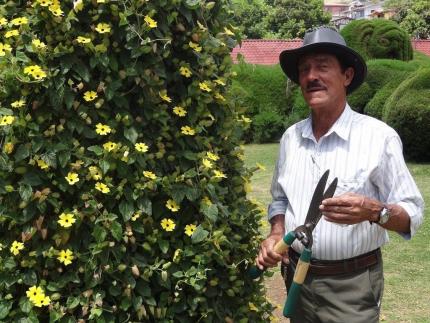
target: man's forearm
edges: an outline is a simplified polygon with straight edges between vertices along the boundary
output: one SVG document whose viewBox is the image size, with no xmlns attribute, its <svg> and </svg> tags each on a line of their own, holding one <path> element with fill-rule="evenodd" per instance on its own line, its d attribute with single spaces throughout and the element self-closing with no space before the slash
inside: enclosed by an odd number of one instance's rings
<svg viewBox="0 0 430 323">
<path fill-rule="evenodd" d="M 274 216 L 270 219 L 271 226 L 271 230 L 270 235 L 284 235 L 285 233 L 285 215 L 283 214 L 279 214 Z"/>
</svg>

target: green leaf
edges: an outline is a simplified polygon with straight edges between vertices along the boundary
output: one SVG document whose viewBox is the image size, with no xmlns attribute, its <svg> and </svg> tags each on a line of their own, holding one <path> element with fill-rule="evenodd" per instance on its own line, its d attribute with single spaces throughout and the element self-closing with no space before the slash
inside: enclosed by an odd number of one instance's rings
<svg viewBox="0 0 430 323">
<path fill-rule="evenodd" d="M 196 229 L 191 238 L 193 243 L 198 243 L 206 239 L 209 233 L 209 232 L 203 229 L 201 225 L 199 225 Z"/>
<path fill-rule="evenodd" d="M 123 200 L 120 204 L 119 206 L 119 210 L 123 217 L 124 221 L 129 221 L 132 216 L 134 212 L 134 209 L 133 204 L 127 201 Z"/>
<path fill-rule="evenodd" d="M 98 156 L 99 156 L 103 155 L 104 151 L 104 149 L 102 147 L 98 146 L 91 146 L 87 148 L 88 150 L 93 152 Z"/>
<path fill-rule="evenodd" d="M 137 202 L 137 208 L 142 211 L 146 214 L 150 216 L 152 216 L 152 203 L 150 199 L 146 198 L 139 198 Z"/>
<path fill-rule="evenodd" d="M 186 0 L 185 3 L 186 6 L 190 9 L 197 9 L 200 5 L 200 0 Z"/>
<path fill-rule="evenodd" d="M 216 205 L 214 204 L 208 205 L 204 204 L 202 207 L 202 211 L 205 216 L 212 222 L 216 222 L 216 221 L 218 218 L 218 209 Z"/>
<path fill-rule="evenodd" d="M 58 153 L 58 160 L 61 167 L 64 168 L 66 167 L 70 160 L 71 155 L 70 151 L 62 151 Z"/>
<path fill-rule="evenodd" d="M 56 322 L 60 320 L 63 316 L 64 314 L 60 313 L 62 312 L 57 311 L 54 309 L 50 311 L 50 321 L 48 322 L 52 323 L 50 322 Z"/>
<path fill-rule="evenodd" d="M 27 297 L 21 297 L 20 299 L 19 306 L 22 312 L 27 313 L 29 313 L 33 307 L 31 302 L 30 301 Z"/>
<path fill-rule="evenodd" d="M 34 186 L 42 184 L 43 182 L 39 176 L 35 173 L 32 172 L 24 174 L 23 178 L 22 183 Z"/>
<path fill-rule="evenodd" d="M 108 171 L 110 167 L 110 163 L 108 161 L 104 160 L 100 160 L 99 163 L 100 168 L 103 174 L 106 174 Z"/>
<path fill-rule="evenodd" d="M 135 144 L 138 137 L 138 133 L 136 131 L 133 127 L 129 128 L 124 129 L 124 135 L 131 143 Z"/>
<path fill-rule="evenodd" d="M 122 227 L 120 223 L 115 221 L 116 222 L 112 222 L 111 227 L 110 226 L 112 236 L 116 239 L 114 240 L 120 241 L 122 238 L 123 232 Z"/>
<path fill-rule="evenodd" d="M 33 191 L 32 192 L 32 187 L 29 185 L 21 182 L 18 189 L 20 196 L 23 201 L 29 201 L 32 195 Z"/>
<path fill-rule="evenodd" d="M 164 253 L 166 253 L 168 251 L 169 247 L 169 242 L 165 240 L 159 240 L 158 243 L 159 246 L 161 251 Z"/>
<path fill-rule="evenodd" d="M 130 308 L 131 304 L 132 306 L 130 298 L 126 297 L 123 297 L 121 301 L 120 308 L 125 311 L 126 311 Z"/>
<path fill-rule="evenodd" d="M 28 146 L 25 144 L 23 144 L 19 146 L 14 156 L 16 162 L 18 162 L 28 157 L 29 157 L 30 153 Z"/>
<path fill-rule="evenodd" d="M 76 308 L 79 304 L 80 303 L 79 298 L 71 296 L 69 296 L 66 303 L 67 308 L 70 309 Z"/>
<path fill-rule="evenodd" d="M 0 319 L 3 319 L 7 317 L 9 313 L 13 303 L 12 302 L 4 301 L 0 301 Z"/>
<path fill-rule="evenodd" d="M 77 64 L 74 64 L 74 69 L 85 82 L 89 82 L 90 78 L 90 74 L 88 69 L 84 63 L 80 61 L 81 62 L 77 62 Z"/>
<path fill-rule="evenodd" d="M 95 226 L 94 227 L 93 234 L 92 234 L 93 236 L 96 240 L 99 243 L 104 241 L 106 237 L 107 233 L 105 229 L 102 227 L 97 225 Z"/>
<path fill-rule="evenodd" d="M 35 272 L 36 271 L 31 270 L 29 271 L 24 273 L 23 278 L 23 283 L 30 286 L 38 284 L 37 283 L 37 276 Z"/>
</svg>

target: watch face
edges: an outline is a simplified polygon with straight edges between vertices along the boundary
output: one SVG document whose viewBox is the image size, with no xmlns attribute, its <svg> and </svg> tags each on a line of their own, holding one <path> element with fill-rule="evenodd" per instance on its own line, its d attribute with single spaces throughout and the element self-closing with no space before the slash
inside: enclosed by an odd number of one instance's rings
<svg viewBox="0 0 430 323">
<path fill-rule="evenodd" d="M 384 207 L 382 211 L 381 212 L 379 223 L 380 224 L 385 224 L 389 219 L 391 214 L 390 213 L 388 209 Z"/>
</svg>

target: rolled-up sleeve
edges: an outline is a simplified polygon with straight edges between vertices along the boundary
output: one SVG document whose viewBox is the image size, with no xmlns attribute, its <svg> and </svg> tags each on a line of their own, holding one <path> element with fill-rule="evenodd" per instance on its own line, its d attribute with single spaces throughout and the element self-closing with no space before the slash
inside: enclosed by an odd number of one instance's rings
<svg viewBox="0 0 430 323">
<path fill-rule="evenodd" d="M 285 153 L 284 136 L 281 140 L 281 142 L 277 161 L 276 163 L 272 180 L 271 189 L 272 202 L 269 204 L 268 211 L 268 220 L 279 214 L 285 214 L 288 204 L 288 199 L 284 191 L 278 181 L 280 170 L 285 160 Z"/>
<path fill-rule="evenodd" d="M 410 233 L 399 233 L 403 238 L 408 240 L 412 237 L 423 222 L 424 201 L 412 176 L 410 173 L 404 160 L 401 141 L 397 134 L 387 139 L 384 153 L 381 159 L 380 168 L 380 176 L 378 176 L 380 192 L 381 197 L 384 203 L 391 204 L 396 204 L 402 207 L 408 214 L 410 218 Z"/>
</svg>

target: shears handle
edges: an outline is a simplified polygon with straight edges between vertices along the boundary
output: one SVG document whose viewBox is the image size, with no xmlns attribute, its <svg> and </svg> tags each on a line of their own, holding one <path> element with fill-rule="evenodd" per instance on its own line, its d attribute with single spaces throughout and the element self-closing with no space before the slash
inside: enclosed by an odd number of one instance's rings
<svg viewBox="0 0 430 323">
<path fill-rule="evenodd" d="M 288 291 L 287 299 L 286 300 L 283 311 L 283 315 L 290 318 L 294 314 L 302 285 L 306 277 L 309 268 L 311 256 L 311 249 L 305 248 L 302 253 L 297 264 L 295 272 L 292 283 Z"/>
<path fill-rule="evenodd" d="M 280 254 L 284 253 L 293 242 L 296 238 L 295 233 L 294 231 L 290 231 L 282 238 L 284 239 L 279 240 L 274 247 L 275 252 L 279 253 Z M 248 271 L 248 275 L 253 279 L 260 277 L 263 272 L 264 272 L 266 268 L 263 270 L 260 269 L 256 266 L 251 266 Z"/>
</svg>

